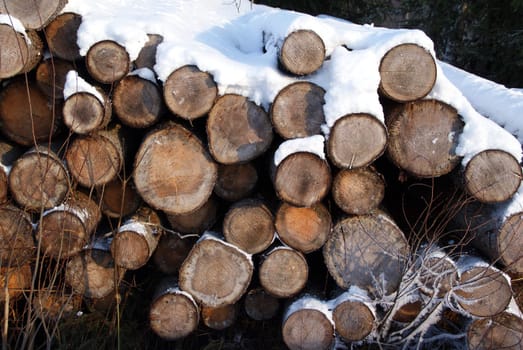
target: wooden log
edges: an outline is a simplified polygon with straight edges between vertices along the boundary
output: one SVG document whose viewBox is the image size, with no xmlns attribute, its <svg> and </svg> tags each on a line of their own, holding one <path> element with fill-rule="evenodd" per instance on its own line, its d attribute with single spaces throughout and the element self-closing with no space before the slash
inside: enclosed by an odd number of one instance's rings
<svg viewBox="0 0 523 350">
<path fill-rule="evenodd" d="M 98 200 L 101 205 L 101 211 L 110 218 L 119 218 L 131 215 L 138 210 L 141 203 L 141 199 L 134 186 L 132 179 L 130 178 L 124 180 L 119 175 L 115 179 L 101 186 L 96 189 Z"/>
<path fill-rule="evenodd" d="M 218 95 L 218 88 L 212 77 L 209 73 L 201 71 L 195 66 L 189 65 L 180 68 L 171 73 L 164 83 L 163 89 L 164 99 L 167 106 L 171 112 L 180 117 L 187 120 L 193 120 L 201 117 L 207 114 L 211 109 Z"/>
<path fill-rule="evenodd" d="M 30 211 L 38 211 L 44 209 L 49 209 L 62 203 L 65 199 L 71 186 L 68 173 L 64 163 L 59 157 L 50 147 L 43 145 L 38 145 L 28 151 L 17 160 L 13 165 L 9 175 L 9 186 L 13 199 L 23 208 Z"/>
<path fill-rule="evenodd" d="M 175 231 L 186 234 L 201 234 L 212 227 L 215 223 L 217 218 L 217 213 L 219 204 L 218 203 L 214 196 L 211 196 L 200 208 L 190 213 L 177 215 L 166 213 L 166 217 L 170 225 Z"/>
<path fill-rule="evenodd" d="M 275 236 L 274 217 L 263 201 L 256 199 L 245 199 L 232 206 L 225 215 L 223 222 L 223 234 L 227 242 L 231 243 L 249 254 L 257 254 L 267 249 L 273 241 Z"/>
<path fill-rule="evenodd" d="M 315 154 L 307 152 L 298 152 L 290 155 L 283 159 L 276 168 L 274 175 L 274 187 L 277 195 L 282 200 L 296 206 L 312 206 L 320 202 L 329 192 L 331 185 L 331 175 L 330 168 L 327 162 Z"/>
<path fill-rule="evenodd" d="M 24 152 L 23 148 L 10 142 L 0 141 L 0 204 L 5 203 L 8 199 L 8 194 L 9 190 L 8 179 L 9 173 L 14 163 Z"/>
<path fill-rule="evenodd" d="M 100 130 L 88 135 L 80 135 L 72 141 L 66 151 L 65 156 L 69 170 L 73 179 L 83 186 L 89 188 L 105 184 L 116 178 L 123 166 L 124 158 L 123 142 L 120 136 L 120 128 L 117 126 L 107 130 Z"/>
<path fill-rule="evenodd" d="M 137 191 L 141 196 L 151 207 L 165 211 L 171 214 L 185 214 L 195 211 L 205 204 L 212 193 L 217 178 L 217 166 L 208 153 L 201 142 L 188 130 L 174 123 L 170 123 L 146 136 L 141 145 L 135 158 L 134 179 Z"/>
<path fill-rule="evenodd" d="M 75 192 L 62 204 L 43 213 L 39 221 L 37 232 L 37 238 L 40 242 L 43 251 L 46 255 L 56 259 L 66 258 L 79 253 L 82 249 L 89 241 L 101 218 L 101 213 L 98 204 L 92 200 L 89 196 L 81 192 Z"/>
<path fill-rule="evenodd" d="M 332 189 L 332 195 L 335 202 L 345 213 L 357 215 L 367 214 L 378 208 L 384 198 L 385 192 L 385 181 L 383 176 L 371 167 L 365 167 L 354 169 L 344 169 L 337 173 L 333 180 Z"/>
<path fill-rule="evenodd" d="M 253 265 L 250 256 L 233 246 L 210 236 L 204 236 L 200 241 L 195 244 L 179 270 L 179 278 L 180 288 L 189 293 L 200 303 L 207 306 L 216 307 L 237 302 L 245 292 L 251 280 L 253 272 Z"/>
<path fill-rule="evenodd" d="M 274 318 L 278 312 L 280 306 L 279 299 L 269 294 L 262 288 L 255 288 L 246 293 L 245 297 L 244 308 L 247 315 L 252 319 L 258 321 L 269 320 Z"/>
<path fill-rule="evenodd" d="M 432 89 L 436 81 L 437 71 L 435 60 L 431 53 L 424 48 L 415 44 L 406 43 L 398 45 L 389 50 L 382 58 L 379 69 L 380 75 L 380 82 L 379 91 L 384 95 L 389 98 L 399 102 L 404 102 L 413 101 L 425 97 Z"/>
<path fill-rule="evenodd" d="M 72 63 L 58 58 L 49 58 L 42 61 L 38 66 L 36 72 L 36 82 L 41 91 L 49 98 L 54 99 L 58 99 L 60 100 L 64 98 L 63 91 L 65 85 L 67 73 L 75 68 Z"/>
<path fill-rule="evenodd" d="M 325 90 L 312 82 L 300 81 L 291 84 L 279 91 L 271 106 L 270 112 L 272 123 L 277 133 L 285 139 L 298 138 L 321 134 L 321 125 L 325 123 L 325 116 L 323 110 Z"/>
<path fill-rule="evenodd" d="M 43 44 L 39 36 L 34 31 L 18 32 L 16 28 L 3 23 L 0 26 L 0 43 L 2 50 L 0 53 L 0 79 L 12 77 L 18 74 L 28 72 L 35 68 L 42 57 L 43 49 Z M 0 3 L 0 12 L 2 5 Z"/>
<path fill-rule="evenodd" d="M 332 306 L 332 317 L 334 324 L 335 331 L 340 335 L 343 340 L 347 342 L 356 342 L 365 339 L 375 327 L 376 317 L 376 308 L 372 305 L 372 301 L 366 292 L 356 287 L 352 287 L 330 302 Z"/>
<path fill-rule="evenodd" d="M 82 18 L 79 14 L 68 12 L 59 15 L 48 24 L 45 29 L 45 33 L 49 50 L 53 56 L 55 56 L 64 60 L 71 61 L 79 60 L 82 56 L 80 54 L 80 50 L 77 43 L 77 32 L 82 22 Z"/>
<path fill-rule="evenodd" d="M 62 320 L 66 320 L 77 314 L 77 312 L 81 310 L 82 302 L 82 298 L 80 295 L 69 293 L 62 291 L 52 290 L 52 288 L 44 288 L 35 292 L 32 299 L 32 304 L 34 312 L 42 321 L 49 322 L 56 322 Z"/>
<path fill-rule="evenodd" d="M 462 132 L 464 124 L 453 107 L 436 100 L 422 100 L 404 104 L 392 109 L 386 116 L 386 122 L 389 132 L 389 142 L 387 150 L 388 155 L 395 165 L 413 175 L 420 178 L 435 177 L 447 174 L 454 169 L 461 160 L 455 151 L 459 141 L 459 136 Z"/>
<path fill-rule="evenodd" d="M 0 302 L 4 302 L 8 303 L 13 300 L 15 300 L 31 287 L 32 279 L 32 273 L 31 266 L 28 264 L 18 267 L 7 267 L 2 264 L 0 268 Z"/>
<path fill-rule="evenodd" d="M 36 247 L 33 235 L 33 229 L 30 216 L 25 212 L 10 204 L 5 204 L 0 207 L 0 266 L 5 267 L 10 267 L 21 266 L 30 262 L 36 255 Z"/>
<path fill-rule="evenodd" d="M 23 146 L 31 146 L 37 143 L 47 141 L 57 132 L 61 117 L 61 114 L 52 101 L 47 98 L 34 83 L 30 82 L 27 85 L 24 79 L 16 79 L 3 88 L 0 94 L 0 121 L 2 125 L 2 132 L 11 140 Z"/>
<path fill-rule="evenodd" d="M 416 299 L 406 303 L 402 305 L 396 310 L 392 316 L 392 319 L 397 322 L 404 323 L 410 323 L 414 321 L 422 311 L 424 306 L 421 299 Z"/>
<path fill-rule="evenodd" d="M 237 317 L 237 304 L 229 304 L 220 307 L 216 307 L 202 306 L 201 311 L 201 317 L 203 322 L 205 326 L 215 330 L 223 330 L 227 328 L 232 326 L 235 322 Z"/>
<path fill-rule="evenodd" d="M 156 123 L 160 118 L 163 111 L 163 101 L 161 92 L 159 88 L 156 84 L 149 80 L 136 75 L 128 75 L 120 80 L 116 85 L 113 95 L 113 108 L 120 121 L 125 125 L 135 128 L 146 128 Z"/>
<path fill-rule="evenodd" d="M 321 67 L 325 58 L 325 45 L 320 36 L 311 30 L 297 30 L 286 36 L 280 49 L 278 58 L 281 65 L 284 70 L 292 74 L 301 76 L 313 73 Z"/>
<path fill-rule="evenodd" d="M 43 0 L 39 1 L 27 0 L 8 0 L 0 2 L 0 13 L 4 14 L 8 14 L 20 20 L 26 29 L 41 29 L 55 17 L 59 14 L 64 7 L 67 1 L 63 0 Z"/>
<path fill-rule="evenodd" d="M 117 265 L 129 270 L 135 270 L 145 265 L 156 249 L 159 239 L 161 231 L 161 226 L 160 217 L 151 209 L 147 207 L 142 207 L 131 217 L 120 226 L 114 235 L 111 245 L 111 253 Z"/>
<path fill-rule="evenodd" d="M 222 164 L 218 164 L 218 175 L 214 189 L 214 193 L 223 199 L 233 202 L 244 198 L 251 194 L 255 187 L 258 181 L 258 174 L 255 166 L 251 163 L 243 163 L 241 164 L 232 164 L 228 165 Z"/>
<path fill-rule="evenodd" d="M 63 112 L 64 124 L 73 132 L 79 134 L 88 134 L 94 131 L 104 129 L 110 122 L 112 114 L 111 102 L 102 90 L 97 89 L 97 91 L 102 98 L 101 100 L 98 96 L 86 91 L 79 91 L 74 93 L 66 98 L 63 105 Z"/>
<path fill-rule="evenodd" d="M 504 151 L 495 149 L 483 151 L 472 157 L 465 167 L 463 175 L 465 188 L 469 194 L 478 200 L 485 203 L 497 203 L 505 201 L 511 198 L 519 188 L 523 175 L 521 167 L 518 160 L 512 155 Z"/>
<path fill-rule="evenodd" d="M 329 158 L 337 168 L 355 168 L 369 165 L 384 153 L 386 148 L 388 135 L 385 125 L 379 120 L 372 115 L 361 113 L 347 115 L 337 120 L 331 128 L 327 146 L 327 153 Z"/>
<path fill-rule="evenodd" d="M 513 314 L 506 312 L 500 314 L 489 318 L 482 318 L 474 320 L 468 327 L 467 332 L 467 344 L 469 350 L 487 350 L 504 349 L 519 350 L 523 349 L 523 319 Z"/>
<path fill-rule="evenodd" d="M 332 221 L 330 213 L 323 204 L 318 203 L 311 207 L 297 207 L 283 202 L 276 213 L 275 226 L 279 239 L 285 244 L 306 254 L 317 250 L 323 246 L 327 239 L 332 227 Z"/>
<path fill-rule="evenodd" d="M 163 273 L 169 275 L 174 275 L 178 273 L 179 269 L 189 253 L 192 247 L 195 243 L 198 237 L 194 235 L 183 236 L 178 233 L 169 231 L 164 231 L 160 239 L 156 249 L 152 257 L 152 259 L 156 267 Z"/>
<path fill-rule="evenodd" d="M 265 255 L 259 269 L 259 278 L 261 286 L 270 294 L 279 298 L 288 298 L 296 295 L 303 290 L 308 279 L 309 271 L 308 264 L 303 254 L 298 251 L 291 248 L 282 246 L 274 249 Z"/>
<path fill-rule="evenodd" d="M 435 249 L 422 254 L 419 259 L 419 263 L 420 265 L 418 269 L 419 279 L 419 287 L 421 292 L 434 298 L 442 298 L 456 286 L 458 279 L 458 270 L 456 264 L 449 256 L 439 249 Z"/>
<path fill-rule="evenodd" d="M 156 54 L 158 45 L 162 43 L 164 39 L 162 35 L 158 34 L 148 34 L 149 39 L 144 45 L 140 51 L 138 57 L 134 60 L 134 65 L 137 69 L 144 68 L 154 69 L 154 65 L 156 64 Z"/>
<path fill-rule="evenodd" d="M 254 103 L 243 96 L 232 94 L 227 94 L 220 97 L 216 102 L 210 111 L 207 121 L 207 134 L 209 142 L 209 150 L 215 160 L 223 164 L 233 164 L 247 162 L 260 156 L 269 148 L 273 138 L 272 126 L 270 119 L 265 111 Z"/>
<path fill-rule="evenodd" d="M 336 282 L 342 288 L 347 288 L 354 285 L 368 291 L 370 295 L 378 297 L 392 294 L 399 286 L 404 273 L 409 251 L 408 245 L 403 233 L 389 217 L 382 213 L 376 213 L 369 215 L 356 216 L 346 218 L 337 223 L 323 248 L 324 259 L 329 272 Z"/>
<path fill-rule="evenodd" d="M 92 45 L 87 52 L 86 57 L 86 66 L 91 77 L 101 83 L 108 84 L 114 83 L 128 74 L 131 67 L 130 57 L 125 48 L 113 40 L 103 40 Z"/>
</svg>

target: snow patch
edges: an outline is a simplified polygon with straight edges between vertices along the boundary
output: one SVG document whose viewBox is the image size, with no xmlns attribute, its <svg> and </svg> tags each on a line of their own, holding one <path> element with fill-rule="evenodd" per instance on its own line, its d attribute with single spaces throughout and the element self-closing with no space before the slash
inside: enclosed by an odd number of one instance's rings
<svg viewBox="0 0 523 350">
<path fill-rule="evenodd" d="M 143 79 L 150 81 L 156 85 L 158 85 L 155 74 L 152 70 L 146 67 L 138 69 L 136 69 L 129 73 L 129 75 L 133 76 L 134 75 L 138 76 Z"/>
<path fill-rule="evenodd" d="M 64 99 L 65 100 L 69 98 L 72 95 L 79 92 L 85 92 L 89 93 L 97 98 L 103 105 L 104 103 L 104 99 L 100 92 L 92 85 L 87 82 L 81 77 L 79 75 L 77 71 L 71 70 L 66 74 L 66 80 L 63 91 Z"/>
<path fill-rule="evenodd" d="M 6 14 L 0 14 L 0 24 L 5 24 L 10 26 L 17 32 L 23 35 L 25 40 L 28 45 L 31 45 L 31 41 L 27 34 L 24 26 L 21 21 L 17 18 L 13 16 Z"/>
<path fill-rule="evenodd" d="M 323 160 L 325 160 L 324 146 L 325 138 L 321 135 L 315 135 L 307 137 L 287 140 L 280 144 L 274 155 L 274 165 L 277 167 L 284 159 L 292 154 L 300 152 L 306 152 L 311 153 L 316 155 Z"/>
</svg>

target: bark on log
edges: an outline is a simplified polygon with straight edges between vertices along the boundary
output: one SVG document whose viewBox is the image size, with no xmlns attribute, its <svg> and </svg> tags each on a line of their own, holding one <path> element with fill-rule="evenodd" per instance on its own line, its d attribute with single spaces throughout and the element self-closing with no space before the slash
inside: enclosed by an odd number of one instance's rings
<svg viewBox="0 0 523 350">
<path fill-rule="evenodd" d="M 523 319 L 511 313 L 505 312 L 490 318 L 483 318 L 474 320 L 468 327 L 467 334 L 467 344 L 469 350 L 491 350 L 502 349 L 519 350 L 523 349 Z"/>
<path fill-rule="evenodd" d="M 102 186 L 97 188 L 97 194 L 101 207 L 102 212 L 109 217 L 114 218 L 118 218 L 132 215 L 139 207 L 141 203 L 141 199 L 134 186 L 134 184 L 130 178 L 123 180 L 120 176 Z"/>
<path fill-rule="evenodd" d="M 156 54 L 158 45 L 163 42 L 163 36 L 158 34 L 148 34 L 149 39 L 144 45 L 140 51 L 138 56 L 134 62 L 134 66 L 138 69 L 143 68 L 148 68 L 153 70 L 156 63 Z"/>
<path fill-rule="evenodd" d="M 314 135 L 321 134 L 321 125 L 325 123 L 325 116 L 323 110 L 325 90 L 315 84 L 310 82 L 303 81 L 293 83 L 287 86 L 280 91 L 275 98 L 270 110 L 271 120 L 276 132 L 285 139 L 300 138 Z"/>
<path fill-rule="evenodd" d="M 505 201 L 511 198 L 519 188 L 523 176 L 521 167 L 517 159 L 513 156 L 505 151 L 492 149 L 480 152 L 473 157 L 467 164 L 464 171 L 464 182 L 466 190 L 475 198 L 480 201 L 486 203 L 497 203 Z"/>
<path fill-rule="evenodd" d="M 0 204 L 5 203 L 8 199 L 8 179 L 9 173 L 14 163 L 24 152 L 23 148 L 10 142 L 0 141 Z"/>
<path fill-rule="evenodd" d="M 437 70 L 435 60 L 431 53 L 424 48 L 415 44 L 402 44 L 394 47 L 385 54 L 381 61 L 379 70 L 381 79 L 379 89 L 382 94 L 389 98 L 399 102 L 404 102 L 413 101 L 425 97 L 432 89 L 436 81 Z"/>
<path fill-rule="evenodd" d="M 274 185 L 276 193 L 280 199 L 293 205 L 298 206 L 312 206 L 320 202 L 328 193 L 331 187 L 331 173 L 328 163 L 314 154 L 306 152 L 298 152 L 290 155 L 284 159 L 277 167 L 274 174 Z"/>
<path fill-rule="evenodd" d="M 21 266 L 26 264 L 36 256 L 36 248 L 33 234 L 33 230 L 30 216 L 25 212 L 10 204 L 0 206 L 0 266 L 5 267 Z"/>
<path fill-rule="evenodd" d="M 129 73 L 131 66 L 130 58 L 125 48 L 116 42 L 111 40 L 103 40 L 91 46 L 86 55 L 86 63 L 87 69 L 92 78 L 101 83 L 110 84 L 119 80 Z"/>
<path fill-rule="evenodd" d="M 68 319 L 75 315 L 81 309 L 82 301 L 82 297 L 79 295 L 68 293 L 61 291 L 52 290 L 52 286 L 41 290 L 36 291 L 32 299 L 32 303 L 34 312 L 42 321 L 51 322 L 55 322 Z"/>
<path fill-rule="evenodd" d="M 217 167 L 201 142 L 191 132 L 175 123 L 171 123 L 145 137 L 135 158 L 134 180 L 138 192 L 141 196 L 151 207 L 165 211 L 171 214 L 188 214 L 202 207 L 209 198 L 215 185 L 217 174 Z"/>
<path fill-rule="evenodd" d="M 246 162 L 258 157 L 268 149 L 273 139 L 272 125 L 270 119 L 265 111 L 254 103 L 243 96 L 232 94 L 226 94 L 218 99 L 210 111 L 207 121 L 207 134 L 209 142 L 209 150 L 215 160 L 223 164 L 233 164 Z"/>
<path fill-rule="evenodd" d="M 278 58 L 283 69 L 292 74 L 301 76 L 313 73 L 321 67 L 325 58 L 325 44 L 319 35 L 310 30 L 297 30 L 287 35 L 281 47 Z"/>
<path fill-rule="evenodd" d="M 360 341 L 367 337 L 374 328 L 376 320 L 376 312 L 371 303 L 371 299 L 364 293 L 360 290 L 351 288 L 336 298 L 332 303 L 333 307 L 332 312 L 332 316 L 336 332 L 347 342 L 353 342 Z"/>
<path fill-rule="evenodd" d="M 278 247 L 265 255 L 259 269 L 259 278 L 261 286 L 270 294 L 279 298 L 288 298 L 298 294 L 304 288 L 308 278 L 309 271 L 308 264 L 303 254 L 298 251 L 288 247 Z"/>
<path fill-rule="evenodd" d="M 332 225 L 332 221 L 330 213 L 325 206 L 319 203 L 311 207 L 298 207 L 290 205 L 286 203 L 282 203 L 276 213 L 275 226 L 279 239 L 289 246 L 306 254 L 314 251 L 322 247 L 325 243 L 331 231 Z"/>
<path fill-rule="evenodd" d="M 16 79 L 8 85 L 4 87 L 0 94 L 0 121 L 2 125 L 2 131 L 8 138 L 17 143 L 24 146 L 31 146 L 37 143 L 47 141 L 55 134 L 58 128 L 61 118 L 60 108 L 57 108 L 40 90 L 35 83 L 29 82 L 28 86 L 24 79 Z"/>
<path fill-rule="evenodd" d="M 275 227 L 274 226 L 274 217 L 263 201 L 255 199 L 245 199 L 233 205 L 225 215 L 223 222 L 223 234 L 227 242 L 231 243 L 249 254 L 257 254 L 267 249 L 274 240 Z"/>
<path fill-rule="evenodd" d="M 64 124 L 73 132 L 79 134 L 87 134 L 106 128 L 111 119 L 112 113 L 111 102 L 106 95 L 101 89 L 97 89 L 99 94 L 102 95 L 103 103 L 98 97 L 91 93 L 86 91 L 78 91 L 67 97 L 63 105 L 63 114 Z"/>
<path fill-rule="evenodd" d="M 43 48 L 43 44 L 39 36 L 33 31 L 28 31 L 24 33 L 17 32 L 14 28 L 7 24 L 0 24 L 0 45 L 3 49 L 0 53 L 0 79 L 8 78 L 18 74 L 28 72 L 35 68 L 42 57 Z M 2 4 L 0 2 L 0 12 Z"/>
<path fill-rule="evenodd" d="M 77 42 L 77 32 L 82 22 L 82 17 L 75 13 L 63 13 L 59 15 L 45 27 L 45 33 L 47 40 L 49 50 L 52 55 L 68 61 L 74 61 L 81 58 L 80 51 Z"/>
<path fill-rule="evenodd" d="M 201 315 L 203 323 L 208 327 L 215 330 L 223 330 L 231 326 L 235 323 L 237 315 L 237 304 L 229 304 L 219 307 L 214 307 L 202 306 L 201 311 Z"/>
<path fill-rule="evenodd" d="M 253 272 L 253 265 L 250 257 L 239 249 L 220 240 L 213 238 L 201 239 L 197 244 L 195 244 L 179 270 L 179 281 L 181 289 L 188 292 L 200 303 L 207 306 L 216 307 L 237 302 L 245 292 L 251 280 Z"/>
<path fill-rule="evenodd" d="M 355 168 L 369 165 L 384 153 L 386 148 L 388 135 L 386 127 L 380 120 L 369 114 L 358 113 L 347 115 L 337 120 L 331 128 L 327 146 L 327 153 L 329 158 L 337 168 Z"/>
<path fill-rule="evenodd" d="M 246 295 L 245 298 L 244 306 L 246 314 L 252 319 L 258 321 L 269 320 L 275 317 L 278 311 L 280 306 L 279 299 L 269 294 L 262 288 L 251 289 Z"/>
<path fill-rule="evenodd" d="M 385 193 L 385 181 L 383 176 L 374 169 L 369 167 L 354 169 L 344 169 L 337 173 L 332 184 L 332 195 L 335 202 L 345 213 L 357 215 L 368 214 L 379 207 L 384 197 Z"/>
<path fill-rule="evenodd" d="M 326 265 L 332 277 L 341 288 L 347 288 L 354 285 L 370 292 L 371 295 L 378 296 L 389 295 L 397 290 L 404 272 L 409 250 L 407 242 L 402 232 L 391 219 L 381 213 L 351 217 L 343 220 L 336 224 L 331 235 L 324 246 L 323 252 Z"/>
<path fill-rule="evenodd" d="M 241 164 L 232 164 L 228 165 L 222 164 L 218 164 L 218 177 L 214 189 L 214 193 L 219 196 L 219 197 L 228 201 L 234 202 L 246 197 L 251 194 L 258 181 L 258 175 L 255 166 L 251 163 L 245 163 Z"/>
<path fill-rule="evenodd" d="M 166 213 L 167 220 L 169 221 L 170 225 L 175 231 L 186 234 L 201 234 L 212 227 L 215 223 L 217 217 L 218 203 L 214 196 L 211 196 L 200 208 L 190 213 L 186 214 L 173 215 L 173 214 Z"/>
<path fill-rule="evenodd" d="M 42 0 L 38 1 L 30 0 L 5 0 L 0 3 L 0 13 L 4 14 L 8 14 L 20 20 L 26 29 L 42 29 L 47 24 L 56 16 L 61 12 L 67 2 L 66 0 Z"/>
<path fill-rule="evenodd" d="M 8 267 L 4 266 L 0 267 L 0 302 L 9 302 L 15 300 L 31 287 L 32 279 L 31 265 L 27 264 L 19 267 Z"/>
<path fill-rule="evenodd" d="M 164 231 L 161 237 L 152 258 L 155 265 L 162 273 L 169 275 L 173 275 L 177 274 L 182 264 L 185 260 L 191 249 L 197 240 L 197 236 L 193 235 L 183 236 L 175 232 Z"/>
<path fill-rule="evenodd" d="M 64 98 L 63 91 L 65 85 L 67 73 L 71 70 L 74 70 L 74 66 L 71 62 L 56 58 L 49 58 L 42 61 L 38 66 L 36 72 L 36 81 L 40 89 L 48 98 L 61 100 Z"/>
<path fill-rule="evenodd" d="M 165 103 L 172 113 L 186 120 L 193 120 L 207 114 L 211 109 L 217 97 L 218 91 L 217 86 L 212 77 L 209 73 L 200 71 L 196 66 L 184 66 L 171 73 L 164 83 L 163 91 Z"/>
</svg>

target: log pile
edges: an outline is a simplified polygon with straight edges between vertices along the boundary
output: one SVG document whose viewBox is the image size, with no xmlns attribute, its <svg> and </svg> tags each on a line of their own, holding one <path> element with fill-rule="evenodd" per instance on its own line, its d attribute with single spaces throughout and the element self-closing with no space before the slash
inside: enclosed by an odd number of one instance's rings
<svg viewBox="0 0 523 350">
<path fill-rule="evenodd" d="M 348 344 L 379 342 L 388 346 L 412 346 L 433 340 L 461 341 L 471 348 L 497 349 L 505 346 L 521 350 L 523 318 L 516 305 L 508 271 L 516 282 L 523 273 L 523 212 L 501 217 L 498 210 L 512 201 L 522 181 L 521 165 L 510 153 L 495 149 L 479 152 L 463 168 L 456 150 L 465 124 L 455 108 L 441 101 L 424 98 L 436 83 L 437 67 L 433 55 L 417 44 L 401 44 L 388 51 L 381 60 L 379 91 L 385 113 L 385 122 L 366 112 L 345 114 L 332 125 L 328 138 L 323 136 L 325 90 L 308 79 L 327 59 L 321 37 L 309 29 L 290 32 L 279 49 L 279 69 L 300 79 L 280 90 L 268 111 L 243 95 L 220 93 L 212 75 L 191 64 L 177 69 L 162 83 L 151 70 L 161 35 L 152 35 L 137 60 L 132 61 L 125 47 L 112 40 L 98 41 L 82 58 L 75 40 L 81 17 L 72 13 L 59 14 L 62 1 L 42 1 L 41 18 L 35 19 L 33 11 L 14 11 L 33 6 L 31 1 L 7 1 L 0 5 L 0 13 L 8 12 L 22 19 L 26 32 L 0 23 L 2 50 L 0 57 L 0 120 L 3 136 L 0 145 L 0 299 L 7 304 L 28 295 L 42 321 L 70 316 L 80 307 L 79 296 L 91 301 L 118 294 L 119 288 L 140 270 L 153 269 L 162 276 L 153 295 L 144 296 L 150 300 L 147 322 L 155 335 L 168 341 L 187 337 L 203 326 L 217 331 L 237 325 L 242 317 L 257 321 L 282 319 L 281 339 L 291 349 L 330 349 L 338 338 Z M 461 314 L 466 320 L 455 325 L 459 333 L 446 332 L 447 313 Z M 42 268 L 61 266 L 56 278 L 42 277 Z M 50 58 L 42 59 L 42 43 L 33 36 L 42 36 Z M 431 195 L 413 189 L 417 184 L 430 189 Z M 68 298 L 54 292 L 61 287 Z"/>
</svg>

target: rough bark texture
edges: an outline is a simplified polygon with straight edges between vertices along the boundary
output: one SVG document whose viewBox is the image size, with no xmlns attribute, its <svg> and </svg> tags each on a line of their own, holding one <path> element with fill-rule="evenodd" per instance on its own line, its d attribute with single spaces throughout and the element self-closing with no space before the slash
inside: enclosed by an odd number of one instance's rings
<svg viewBox="0 0 523 350">
<path fill-rule="evenodd" d="M 24 149 L 21 147 L 10 142 L 0 141 L 0 204 L 5 203 L 8 199 L 9 188 L 8 179 L 10 170 L 15 161 L 24 153 Z"/>
<path fill-rule="evenodd" d="M 103 40 L 91 46 L 86 55 L 86 63 L 87 69 L 92 78 L 104 84 L 110 84 L 119 80 L 129 73 L 131 65 L 129 55 L 124 47 L 112 40 Z"/>
<path fill-rule="evenodd" d="M 70 70 L 74 70 L 74 67 L 72 63 L 58 58 L 49 58 L 42 61 L 38 66 L 36 72 L 36 81 L 40 89 L 48 98 L 61 100 L 63 98 L 63 90 L 65 83 L 67 74 Z"/>
<path fill-rule="evenodd" d="M 215 197 L 211 196 L 199 209 L 187 214 L 180 214 L 178 215 L 166 213 L 166 216 L 169 223 L 174 230 L 186 234 L 200 234 L 211 228 L 216 221 L 218 208 L 219 204 Z"/>
<path fill-rule="evenodd" d="M 80 15 L 73 13 L 62 13 L 49 23 L 45 29 L 49 51 L 55 56 L 70 61 L 74 61 L 80 59 L 81 57 L 77 43 L 77 31 L 81 24 L 82 20 Z"/>
<path fill-rule="evenodd" d="M 227 328 L 231 326 L 235 323 L 236 319 L 237 311 L 237 304 L 229 304 L 219 307 L 214 307 L 202 306 L 201 313 L 202 320 L 204 325 L 212 329 L 218 330 L 222 330 Z"/>
<path fill-rule="evenodd" d="M 375 318 L 374 314 L 364 302 L 353 300 L 348 300 L 338 304 L 333 310 L 333 319 L 336 332 L 346 341 L 351 342 L 363 340 L 372 330 L 374 326 Z"/>
<path fill-rule="evenodd" d="M 467 336 L 468 350 L 493 350 L 497 349 L 518 350 L 523 349 L 523 319 L 511 313 L 505 312 L 491 318 L 483 318 L 474 320 L 468 327 Z"/>
<path fill-rule="evenodd" d="M 30 216 L 25 212 L 10 204 L 0 206 L 0 266 L 4 267 L 13 266 L 21 266 L 26 264 L 36 256 L 36 246 L 34 241 L 32 224 Z"/>
<path fill-rule="evenodd" d="M 98 99 L 95 95 L 88 92 L 77 92 L 69 96 L 65 101 L 63 105 L 63 114 L 64 124 L 73 132 L 79 134 L 89 134 L 96 130 L 104 129 L 110 122 L 112 114 L 111 102 L 106 95 L 100 88 L 98 91 L 103 97 L 103 102 Z"/>
<path fill-rule="evenodd" d="M 97 193 L 101 207 L 102 212 L 109 217 L 114 218 L 124 217 L 133 214 L 139 207 L 141 203 L 141 199 L 135 189 L 134 184 L 130 178 L 123 181 L 121 177 L 118 177 L 102 186 L 97 189 Z"/>
<path fill-rule="evenodd" d="M 137 69 L 142 68 L 148 68 L 153 70 L 154 66 L 156 63 L 156 53 L 158 45 L 163 42 L 163 36 L 158 34 L 148 34 L 149 39 L 142 48 L 138 56 L 134 62 L 134 64 Z"/>
<path fill-rule="evenodd" d="M 325 350 L 330 349 L 334 341 L 334 330 L 331 321 L 320 311 L 313 309 L 301 309 L 291 314 L 283 323 L 282 330 L 283 339 L 288 348 L 292 350 Z"/>
<path fill-rule="evenodd" d="M 163 274 L 172 275 L 177 274 L 181 265 L 186 258 L 195 242 L 197 239 L 197 235 L 182 236 L 179 234 L 174 232 L 164 231 L 161 237 L 152 258 L 155 265 Z"/>
<path fill-rule="evenodd" d="M 296 30 L 286 37 L 281 47 L 279 54 L 279 61 L 283 69 L 295 75 L 306 75 L 312 73 L 320 68 L 325 58 L 325 44 L 319 35 L 310 30 Z"/>
<path fill-rule="evenodd" d="M 221 164 L 218 165 L 218 175 L 214 190 L 215 194 L 221 198 L 232 202 L 237 201 L 251 194 L 258 181 L 258 175 L 255 166 L 251 163 L 245 163 L 241 164 L 233 164 L 229 165 Z"/>
<path fill-rule="evenodd" d="M 269 294 L 262 288 L 257 288 L 249 291 L 245 296 L 244 306 L 246 314 L 251 318 L 258 321 L 269 320 L 275 317 L 279 309 L 280 305 L 278 298 L 275 297 Z"/>
<path fill-rule="evenodd" d="M 0 302 L 9 302 L 18 298 L 31 287 L 32 275 L 31 265 L 27 264 L 20 267 L 8 267 L 4 266 L 0 267 Z"/>
<path fill-rule="evenodd" d="M 265 291 L 274 296 L 280 298 L 288 298 L 297 294 L 304 288 L 308 278 L 309 270 L 307 262 L 302 253 L 290 248 L 284 247 L 274 249 L 265 256 L 259 268 L 259 279 L 261 284 Z"/>
<path fill-rule="evenodd" d="M 42 0 L 38 1 L 30 0 L 5 0 L 0 3 L 0 13 L 7 13 L 20 20 L 26 29 L 41 29 L 55 17 L 59 14 L 67 2 L 66 0 Z"/>
</svg>

